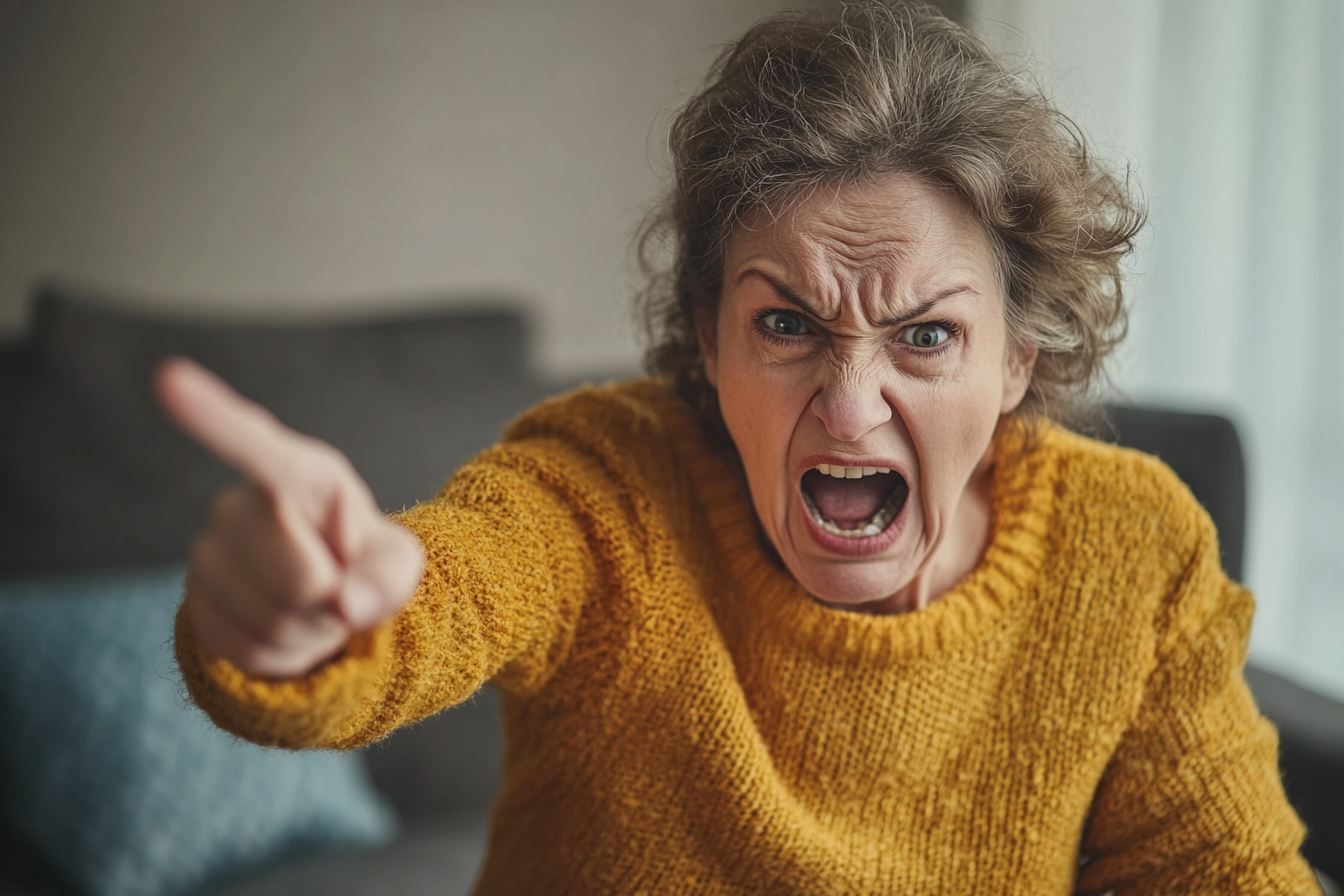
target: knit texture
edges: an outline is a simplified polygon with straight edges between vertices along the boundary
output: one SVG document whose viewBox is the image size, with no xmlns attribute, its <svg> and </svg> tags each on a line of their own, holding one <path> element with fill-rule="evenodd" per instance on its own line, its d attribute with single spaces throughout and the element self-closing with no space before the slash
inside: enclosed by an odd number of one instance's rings
<svg viewBox="0 0 1344 896">
<path fill-rule="evenodd" d="M 1318 891 L 1298 850 L 1304 833 L 1277 779 L 1275 731 L 1259 716 L 1241 676 L 1254 602 L 1221 572 L 1213 524 L 1172 473 L 1150 457 L 1048 428 L 1029 446 L 1010 428 L 996 441 L 993 536 L 979 567 L 925 611 L 870 617 L 814 602 L 762 548 L 745 485 L 733 467 L 705 445 L 691 411 L 654 381 L 577 392 L 528 413 L 500 444 L 464 467 L 434 500 L 400 515 L 426 546 L 428 571 L 409 607 L 306 680 L 278 683 L 249 680 L 226 662 L 201 655 L 179 617 L 178 655 L 193 696 L 222 727 L 263 744 L 357 746 L 462 699 L 491 678 L 504 692 L 506 776 L 477 893 L 946 894 L 1306 894 Z"/>
</svg>

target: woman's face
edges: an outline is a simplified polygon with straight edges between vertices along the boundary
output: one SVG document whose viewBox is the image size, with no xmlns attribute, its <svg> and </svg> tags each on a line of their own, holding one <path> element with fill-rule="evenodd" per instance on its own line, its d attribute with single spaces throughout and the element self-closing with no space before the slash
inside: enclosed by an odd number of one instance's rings
<svg viewBox="0 0 1344 896">
<path fill-rule="evenodd" d="M 791 573 L 809 592 L 823 601 L 889 612 L 923 606 L 968 572 L 982 552 L 989 529 L 987 452 L 998 418 L 1018 405 L 1029 382 L 1035 350 L 1010 350 L 1006 336 L 1003 293 L 986 232 L 951 195 L 902 174 L 858 185 L 820 189 L 781 217 L 760 216 L 737 233 L 728 246 L 722 299 L 715 321 L 701 321 L 700 336 L 709 380 L 717 388 L 723 415 L 744 465 L 755 510 L 765 531 Z"/>
</svg>

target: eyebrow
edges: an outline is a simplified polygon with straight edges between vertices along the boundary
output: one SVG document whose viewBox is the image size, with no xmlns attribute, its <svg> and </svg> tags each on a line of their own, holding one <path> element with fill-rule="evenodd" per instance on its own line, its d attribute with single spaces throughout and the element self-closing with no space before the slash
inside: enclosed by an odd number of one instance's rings
<svg viewBox="0 0 1344 896">
<path fill-rule="evenodd" d="M 759 276 L 769 284 L 779 297 L 820 321 L 831 320 L 821 314 L 806 300 L 792 290 L 769 275 L 753 268 L 743 272 L 739 277 L 739 281 L 749 274 Z M 940 302 L 951 296 L 962 292 L 973 291 L 969 286 L 959 285 L 944 290 L 929 300 L 921 303 L 909 311 L 896 317 L 883 319 L 876 322 L 878 326 L 887 327 L 899 326 L 925 314 Z"/>
</svg>

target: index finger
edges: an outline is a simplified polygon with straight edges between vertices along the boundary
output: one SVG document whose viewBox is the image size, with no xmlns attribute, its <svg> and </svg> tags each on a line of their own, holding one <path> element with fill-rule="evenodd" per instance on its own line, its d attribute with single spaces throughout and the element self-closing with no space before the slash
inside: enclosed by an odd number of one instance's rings
<svg viewBox="0 0 1344 896">
<path fill-rule="evenodd" d="M 215 374 L 191 359 L 179 356 L 163 361 L 155 375 L 155 389 L 158 400 L 170 419 L 214 454 L 254 482 L 273 489 L 282 484 L 284 470 L 294 468 L 294 454 L 300 450 L 301 436 L 283 425 L 265 408 L 241 395 Z"/>
</svg>

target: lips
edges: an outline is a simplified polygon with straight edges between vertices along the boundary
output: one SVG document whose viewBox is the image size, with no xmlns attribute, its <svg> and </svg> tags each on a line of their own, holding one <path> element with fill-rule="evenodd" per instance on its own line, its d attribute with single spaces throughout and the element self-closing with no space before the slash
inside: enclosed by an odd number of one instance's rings
<svg viewBox="0 0 1344 896">
<path fill-rule="evenodd" d="M 910 491 L 904 477 L 886 468 L 868 467 L 842 467 L 823 464 L 807 471 L 802 477 L 801 488 L 804 504 L 813 521 L 830 534 L 844 538 L 869 538 L 881 534 L 899 514 Z"/>
<path fill-rule="evenodd" d="M 800 477 L 798 495 L 801 519 L 811 539 L 828 554 L 857 558 L 882 553 L 896 541 L 904 527 L 905 509 L 910 497 L 909 480 L 898 470 L 888 466 L 835 464 L 835 458 L 815 457 L 805 461 L 808 465 Z"/>
</svg>

